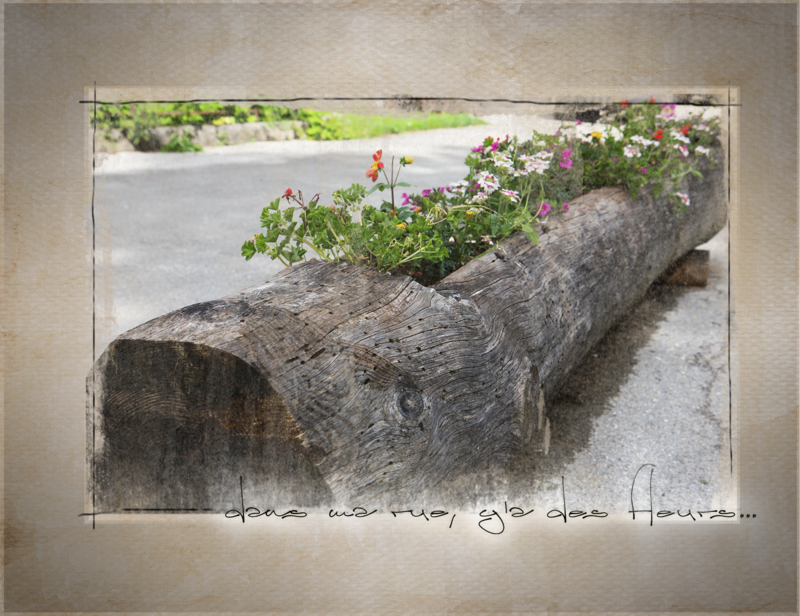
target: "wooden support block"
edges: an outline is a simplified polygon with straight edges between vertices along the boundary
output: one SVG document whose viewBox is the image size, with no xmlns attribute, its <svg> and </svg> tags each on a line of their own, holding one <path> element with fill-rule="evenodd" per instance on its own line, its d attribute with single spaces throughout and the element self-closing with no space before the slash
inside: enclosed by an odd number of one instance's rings
<svg viewBox="0 0 800 616">
<path fill-rule="evenodd" d="M 657 282 L 661 284 L 680 286 L 690 286 L 705 287 L 708 283 L 710 254 L 708 250 L 692 250 L 672 264 L 659 278 Z"/>
</svg>

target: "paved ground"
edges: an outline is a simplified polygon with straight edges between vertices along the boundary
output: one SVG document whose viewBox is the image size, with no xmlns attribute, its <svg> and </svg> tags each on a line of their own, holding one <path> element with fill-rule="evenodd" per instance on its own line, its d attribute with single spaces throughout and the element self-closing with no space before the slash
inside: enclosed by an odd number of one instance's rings
<svg viewBox="0 0 800 616">
<path fill-rule="evenodd" d="M 711 249 L 711 279 L 706 289 L 653 288 L 643 302 L 591 353 L 564 388 L 559 399 L 547 402 L 552 428 L 547 456 L 538 443 L 521 459 L 510 483 L 525 496 L 526 504 L 544 507 L 561 502 L 561 476 L 565 482 L 568 508 L 587 508 L 623 513 L 628 509 L 632 479 L 641 464 L 654 464 L 653 487 L 657 508 L 710 509 L 725 507 L 731 494 L 727 385 L 727 240 L 724 232 L 706 246 Z M 385 157 L 411 155 L 416 161 L 403 177 L 420 189 L 449 183 L 464 177 L 466 153 L 486 136 L 529 135 L 532 129 L 554 131 L 560 123 L 546 118 L 490 117 L 491 126 L 432 131 L 350 142 L 263 142 L 182 154 L 120 153 L 106 158 L 97 174 L 96 204 L 102 221 L 107 214 L 113 269 L 113 324 L 103 332 L 98 352 L 116 335 L 161 314 L 197 302 L 221 297 L 258 283 L 282 268 L 260 254 L 248 263 L 239 254 L 243 241 L 259 230 L 259 211 L 287 188 L 300 189 L 307 196 L 364 181 L 372 152 L 382 147 Z"/>
</svg>

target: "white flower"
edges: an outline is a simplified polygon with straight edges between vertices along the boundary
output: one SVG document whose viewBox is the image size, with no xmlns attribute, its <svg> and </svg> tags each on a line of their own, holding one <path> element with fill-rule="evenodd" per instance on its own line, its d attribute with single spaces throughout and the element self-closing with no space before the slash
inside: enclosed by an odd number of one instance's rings
<svg viewBox="0 0 800 616">
<path fill-rule="evenodd" d="M 481 203 L 487 199 L 489 195 L 484 192 L 479 192 L 466 202 L 469 204 Z"/>
<path fill-rule="evenodd" d="M 462 181 L 456 182 L 448 187 L 447 190 L 452 193 L 461 195 L 464 194 L 469 184 L 467 181 L 463 180 Z"/>
<path fill-rule="evenodd" d="M 630 137 L 631 141 L 635 142 L 647 147 L 658 145 L 658 141 L 647 139 L 639 135 L 635 135 Z"/>
<path fill-rule="evenodd" d="M 500 186 L 498 178 L 487 172 L 480 172 L 477 177 L 476 180 L 479 186 L 489 193 L 493 192 L 499 188 Z"/>
<path fill-rule="evenodd" d="M 638 147 L 634 146 L 624 146 L 624 155 L 629 158 L 640 157 L 641 153 Z"/>
<path fill-rule="evenodd" d="M 706 155 L 706 156 L 710 154 L 710 149 L 703 146 L 698 146 L 695 148 L 695 152 L 699 152 L 701 154 Z"/>
<path fill-rule="evenodd" d="M 679 150 L 681 154 L 685 157 L 687 157 L 689 153 L 688 149 L 685 145 L 673 144 L 673 148 Z"/>
<path fill-rule="evenodd" d="M 519 196 L 518 192 L 512 190 L 504 189 L 500 189 L 500 191 L 503 195 L 508 196 L 511 200 L 513 202 L 518 202 L 519 200 Z"/>
<path fill-rule="evenodd" d="M 617 141 L 621 141 L 624 137 L 622 132 L 616 126 L 599 123 L 590 125 L 584 124 L 576 126 L 576 135 L 580 138 L 583 143 L 588 143 L 592 141 L 592 135 L 596 133 L 600 134 L 598 140 L 601 144 L 604 143 L 606 138 L 611 138 Z"/>
<path fill-rule="evenodd" d="M 539 174 L 543 174 L 549 167 L 549 163 L 543 160 L 537 158 L 530 161 L 526 163 L 525 167 L 527 171 L 534 171 Z"/>
<path fill-rule="evenodd" d="M 681 192 L 677 192 L 673 194 L 678 197 L 683 203 L 686 207 L 690 205 L 690 199 L 688 195 L 688 194 Z"/>
<path fill-rule="evenodd" d="M 690 140 L 680 132 L 676 131 L 671 131 L 670 133 L 673 138 L 684 143 L 689 144 Z"/>
<path fill-rule="evenodd" d="M 695 130 L 700 130 L 708 132 L 710 132 L 710 128 L 707 125 L 703 124 L 698 124 L 694 126 Z"/>
<path fill-rule="evenodd" d="M 552 153 L 546 152 L 540 152 L 534 155 L 524 155 L 519 158 L 524 164 L 525 173 L 520 173 L 519 175 L 526 175 L 529 173 L 534 171 L 542 175 L 549 167 L 549 163 L 544 159 L 552 157 Z M 542 156 L 542 154 L 548 155 L 550 156 Z"/>
</svg>

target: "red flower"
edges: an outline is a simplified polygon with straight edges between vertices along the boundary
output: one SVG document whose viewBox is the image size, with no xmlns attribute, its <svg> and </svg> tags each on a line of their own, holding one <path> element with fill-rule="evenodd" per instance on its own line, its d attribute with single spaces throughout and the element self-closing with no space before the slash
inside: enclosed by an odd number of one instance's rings
<svg viewBox="0 0 800 616">
<path fill-rule="evenodd" d="M 649 100 L 650 103 L 656 103 L 656 100 L 652 95 Z"/>
<path fill-rule="evenodd" d="M 287 189 L 282 197 L 288 199 L 293 196 L 293 192 L 291 188 L 287 188 Z"/>
<path fill-rule="evenodd" d="M 663 131 L 659 129 L 654 134 L 653 132 L 652 138 L 655 140 L 661 140 L 661 139 L 663 135 Z"/>
<path fill-rule="evenodd" d="M 688 135 L 688 133 L 691 127 L 691 124 L 688 124 L 683 126 L 681 131 L 683 135 Z"/>
<path fill-rule="evenodd" d="M 374 183 L 378 179 L 379 169 L 383 169 L 384 165 L 380 160 L 382 155 L 382 150 L 378 150 L 373 156 L 374 161 L 371 168 L 366 172 L 365 176 L 371 178 Z"/>
<path fill-rule="evenodd" d="M 620 104 L 622 108 L 627 108 L 629 107 L 629 103 L 628 99 L 623 99 L 623 100 Z"/>
</svg>

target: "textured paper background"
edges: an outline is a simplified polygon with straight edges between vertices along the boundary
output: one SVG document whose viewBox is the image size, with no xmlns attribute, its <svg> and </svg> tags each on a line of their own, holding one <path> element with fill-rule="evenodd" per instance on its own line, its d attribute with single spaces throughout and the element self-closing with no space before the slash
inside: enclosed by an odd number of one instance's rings
<svg viewBox="0 0 800 616">
<path fill-rule="evenodd" d="M 5 4 L 5 240 L 4 574 L 6 611 L 370 612 L 795 611 L 797 572 L 797 280 L 797 5 L 679 4 L 668 5 L 344 2 L 242 5 Z M 239 525 L 221 520 L 146 520 L 92 527 L 78 516 L 84 506 L 85 377 L 92 363 L 91 161 L 84 99 L 96 81 L 98 88 L 135 87 L 168 96 L 454 96 L 548 100 L 630 87 L 671 88 L 731 87 L 741 103 L 737 144 L 740 165 L 731 220 L 735 401 L 739 423 L 740 512 L 759 516 L 732 524 L 656 525 L 609 523 L 588 528 L 575 524 L 519 527 L 498 537 L 477 531 L 446 532 L 433 525 L 372 517 L 358 526 L 325 519 Z"/>
</svg>

